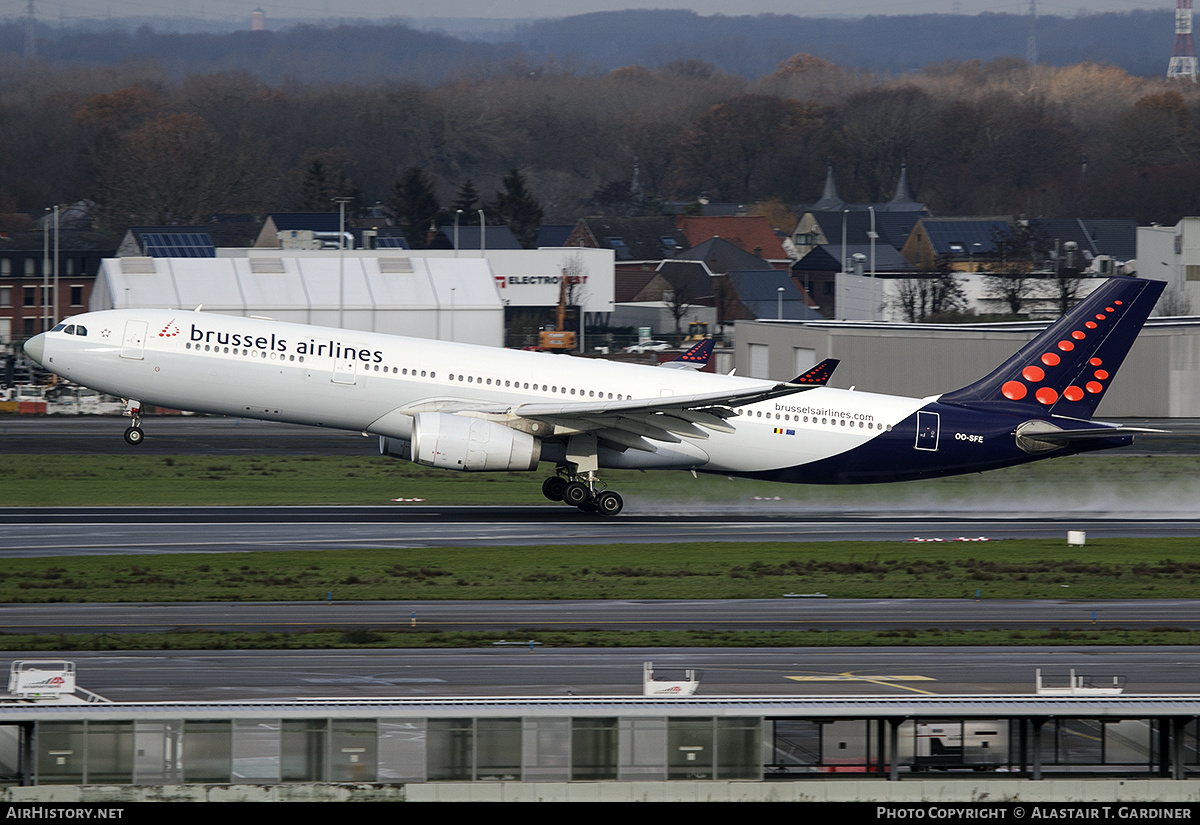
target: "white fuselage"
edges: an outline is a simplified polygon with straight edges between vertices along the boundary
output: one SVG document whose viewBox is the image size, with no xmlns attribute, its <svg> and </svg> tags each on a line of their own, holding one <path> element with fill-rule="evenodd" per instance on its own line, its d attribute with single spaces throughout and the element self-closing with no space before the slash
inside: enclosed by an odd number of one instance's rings
<svg viewBox="0 0 1200 825">
<path fill-rule="evenodd" d="M 409 438 L 413 411 L 453 411 L 477 404 L 512 407 L 527 403 L 594 403 L 598 400 L 656 400 L 666 396 L 745 391 L 771 386 L 775 382 L 570 357 L 188 311 L 147 309 L 100 311 L 73 317 L 67 322 L 87 328 L 85 336 L 56 332 L 47 334 L 42 364 L 65 378 L 109 394 L 175 409 L 359 431 L 400 439 Z M 741 407 L 729 421 L 735 432 L 707 431 L 707 438 L 685 436 L 681 444 L 655 443 L 660 452 L 601 450 L 600 465 L 649 468 L 688 467 L 713 472 L 752 473 L 800 465 L 835 456 L 870 441 L 922 407 L 924 400 L 820 388 Z"/>
</svg>

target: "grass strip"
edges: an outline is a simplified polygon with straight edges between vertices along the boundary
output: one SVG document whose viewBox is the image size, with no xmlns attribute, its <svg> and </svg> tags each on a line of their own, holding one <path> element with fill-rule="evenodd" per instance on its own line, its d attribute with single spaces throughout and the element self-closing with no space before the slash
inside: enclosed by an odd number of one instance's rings
<svg viewBox="0 0 1200 825">
<path fill-rule="evenodd" d="M 434 505 L 548 505 L 539 490 L 549 468 L 537 473 L 455 473 L 370 454 L 359 457 L 331 456 L 161 455 L 125 453 L 94 455 L 3 455 L 0 506 L 382 505 L 394 499 L 421 499 Z M 1121 515 L 1172 508 L 1190 517 L 1200 493 L 1200 456 L 1096 455 L 1063 458 L 978 474 L 899 484 L 826 486 L 793 485 L 677 472 L 603 471 L 604 480 L 623 495 L 631 512 L 675 512 L 682 507 L 719 504 L 724 511 L 751 514 L 767 508 L 798 508 L 818 513 L 834 508 L 853 508 L 874 514 L 924 512 L 952 513 L 959 508 L 981 509 L 1001 515 L 1059 514 L 1073 508 Z"/>
<path fill-rule="evenodd" d="M 1109 538 L 1092 541 L 1082 548 L 1065 546 L 1065 538 L 973 543 L 843 542 L 791 542 L 624 544 L 609 545 L 327 550 L 140 556 L 92 556 L 6 559 L 0 574 L 0 603 L 273 601 L 374 600 L 715 599 L 779 598 L 785 594 L 820 592 L 834 598 L 1125 599 L 1138 598 L 1196 598 L 1200 593 L 1200 538 Z"/>
</svg>

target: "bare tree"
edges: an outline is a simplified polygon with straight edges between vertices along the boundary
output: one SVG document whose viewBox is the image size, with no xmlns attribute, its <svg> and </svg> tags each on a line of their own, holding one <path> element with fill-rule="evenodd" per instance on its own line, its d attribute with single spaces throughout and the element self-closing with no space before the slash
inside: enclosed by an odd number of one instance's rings
<svg viewBox="0 0 1200 825">
<path fill-rule="evenodd" d="M 686 280 L 680 278 L 677 283 L 672 283 L 670 287 L 663 290 L 662 298 L 674 322 L 675 339 L 677 343 L 682 337 L 681 323 L 691 309 L 697 305 L 695 296 L 693 296 Z"/>
<path fill-rule="evenodd" d="M 992 239 L 997 259 L 987 265 L 986 292 L 989 297 L 1000 299 L 1012 315 L 1019 315 L 1027 302 L 1037 296 L 1040 282 L 1035 273 L 1038 262 L 1044 260 L 1050 244 L 1043 231 L 1037 225 L 1018 222 L 1004 230 L 994 231 Z"/>
<path fill-rule="evenodd" d="M 1171 285 L 1162 294 L 1154 310 L 1154 315 L 1166 317 L 1175 317 L 1186 316 L 1192 314 L 1191 302 L 1185 291 L 1177 285 Z"/>
<path fill-rule="evenodd" d="M 898 280 L 898 294 L 892 301 L 907 322 L 920 323 L 932 317 L 962 311 L 966 304 L 965 292 L 961 282 L 955 273 L 948 257 L 942 256 L 936 261 L 934 270 L 919 277 Z"/>
</svg>

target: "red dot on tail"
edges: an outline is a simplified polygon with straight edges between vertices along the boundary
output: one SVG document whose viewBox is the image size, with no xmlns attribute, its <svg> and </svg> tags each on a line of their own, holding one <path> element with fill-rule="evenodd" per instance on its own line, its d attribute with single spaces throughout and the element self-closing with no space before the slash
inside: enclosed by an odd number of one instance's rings
<svg viewBox="0 0 1200 825">
<path fill-rule="evenodd" d="M 1023 399 L 1027 393 L 1027 389 L 1024 384 L 1018 381 L 1008 381 L 1002 387 L 1002 393 L 1006 398 L 1016 401 Z"/>
</svg>

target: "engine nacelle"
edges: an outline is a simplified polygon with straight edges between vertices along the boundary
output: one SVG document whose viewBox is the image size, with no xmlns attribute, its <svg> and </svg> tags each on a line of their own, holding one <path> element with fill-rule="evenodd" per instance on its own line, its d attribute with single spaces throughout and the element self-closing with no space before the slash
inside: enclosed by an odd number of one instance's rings
<svg viewBox="0 0 1200 825">
<path fill-rule="evenodd" d="M 466 471 L 522 471 L 535 469 L 540 459 L 541 441 L 528 434 L 513 430 L 495 422 L 443 413 L 419 413 L 414 419 L 411 444 L 412 460 L 425 466 Z"/>
</svg>

